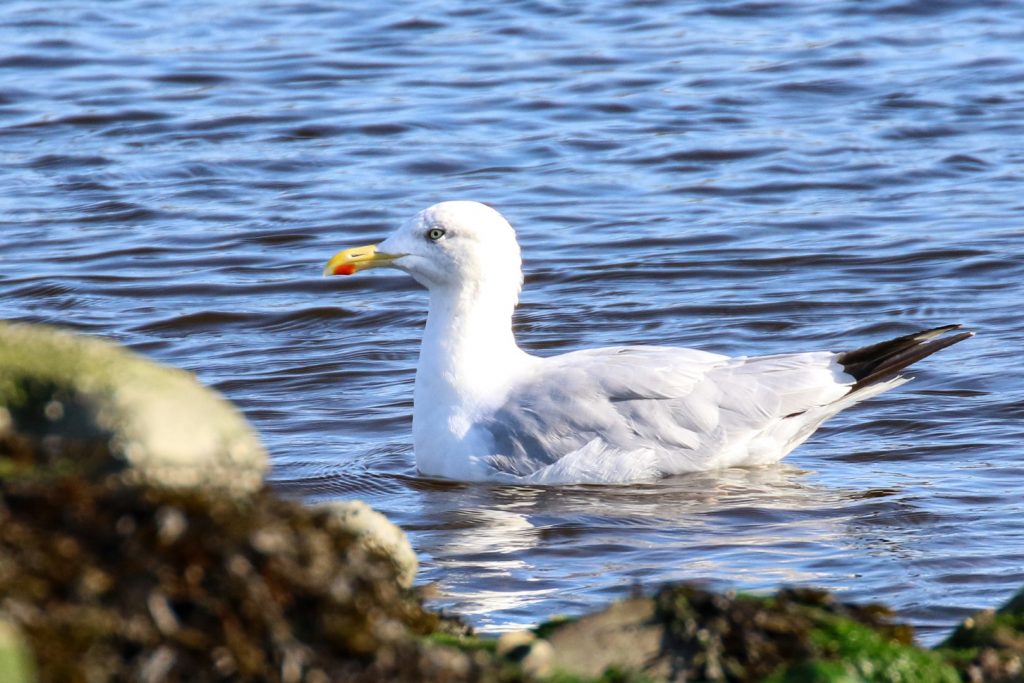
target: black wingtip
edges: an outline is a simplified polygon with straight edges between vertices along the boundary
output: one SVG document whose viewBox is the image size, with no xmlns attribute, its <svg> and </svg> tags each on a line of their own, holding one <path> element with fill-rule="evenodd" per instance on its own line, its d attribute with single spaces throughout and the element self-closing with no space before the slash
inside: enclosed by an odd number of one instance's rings
<svg viewBox="0 0 1024 683">
<path fill-rule="evenodd" d="M 855 391 L 871 385 L 897 377 L 903 369 L 924 358 L 974 335 L 970 330 L 946 337 L 941 336 L 961 328 L 961 324 L 953 324 L 933 328 L 839 354 L 837 360 L 843 367 L 844 371 L 856 380 L 850 391 Z"/>
</svg>

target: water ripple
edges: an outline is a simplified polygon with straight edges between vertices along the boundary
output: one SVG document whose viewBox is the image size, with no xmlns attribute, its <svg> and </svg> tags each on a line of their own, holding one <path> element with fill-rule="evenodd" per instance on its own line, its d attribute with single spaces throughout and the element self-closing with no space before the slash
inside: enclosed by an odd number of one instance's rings
<svg viewBox="0 0 1024 683">
<path fill-rule="evenodd" d="M 417 14 L 400 4 L 139 2 L 47 4 L 25 0 L 0 7 L 0 35 L 8 49 L 0 61 L 0 302 L 3 318 L 51 322 L 114 338 L 161 361 L 188 368 L 236 401 L 260 429 L 274 457 L 272 482 L 280 491 L 311 501 L 363 497 L 409 528 L 427 580 L 439 582 L 442 605 L 469 615 L 484 630 L 506 630 L 557 613 L 578 613 L 628 591 L 633 583 L 700 578 L 724 587 L 761 590 L 783 583 L 828 586 L 852 600 L 885 599 L 920 626 L 928 642 L 974 608 L 995 606 L 1021 584 L 1022 394 L 1020 301 L 1024 267 L 1019 178 L 1024 174 L 1021 5 L 1000 0 L 972 3 L 905 0 L 852 4 L 763 1 L 479 5 L 454 0 Z M 374 242 L 418 208 L 448 197 L 492 202 L 514 221 L 524 247 L 526 286 L 515 328 L 526 348 L 545 353 L 622 343 L 680 344 L 739 354 L 850 346 L 944 322 L 963 322 L 981 334 L 921 365 L 916 382 L 837 417 L 779 467 L 677 478 L 639 487 L 545 489 L 462 485 L 422 479 L 413 471 L 410 436 L 411 389 L 426 296 L 401 276 L 320 279 L 319 268 L 337 248 Z"/>
</svg>

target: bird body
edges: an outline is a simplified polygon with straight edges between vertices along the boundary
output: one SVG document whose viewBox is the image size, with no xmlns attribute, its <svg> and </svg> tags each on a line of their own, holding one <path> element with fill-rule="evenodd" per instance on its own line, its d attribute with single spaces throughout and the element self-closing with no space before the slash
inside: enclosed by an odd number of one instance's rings
<svg viewBox="0 0 1024 683">
<path fill-rule="evenodd" d="M 672 347 L 626 346 L 586 350 L 549 357 L 536 357 L 518 348 L 510 325 L 522 283 L 520 254 L 513 229 L 497 211 L 477 202 L 444 202 L 426 209 L 379 245 L 341 251 L 328 263 L 324 274 L 350 274 L 369 267 L 390 266 L 407 272 L 430 291 L 430 304 L 416 374 L 413 423 L 414 445 L 418 468 L 423 474 L 461 480 L 554 484 L 577 483 L 627 483 L 687 472 L 775 463 L 810 436 L 822 422 L 848 406 L 906 382 L 900 371 L 911 363 L 970 336 L 969 332 L 938 338 L 959 326 L 945 326 L 845 353 L 822 351 L 754 357 L 730 357 L 698 350 Z"/>
</svg>

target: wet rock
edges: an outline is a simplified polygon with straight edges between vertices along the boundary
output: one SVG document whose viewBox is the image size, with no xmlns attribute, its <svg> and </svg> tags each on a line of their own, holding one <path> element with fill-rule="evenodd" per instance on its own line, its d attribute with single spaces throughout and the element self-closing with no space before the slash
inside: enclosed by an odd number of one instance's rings
<svg viewBox="0 0 1024 683">
<path fill-rule="evenodd" d="M 648 598 L 634 598 L 614 603 L 605 610 L 565 623 L 546 637 L 553 650 L 551 665 L 553 669 L 596 678 L 612 667 L 641 672 L 658 679 L 667 680 L 671 673 L 669 658 L 663 657 L 662 644 L 666 636 L 666 627 L 656 616 L 656 603 Z"/>
<path fill-rule="evenodd" d="M 269 460 L 257 436 L 239 412 L 219 394 L 201 385 L 190 373 L 157 364 L 110 342 L 46 326 L 0 322 L 0 477 L 49 472 L 96 476 L 119 471 L 127 480 L 173 487 L 207 487 L 237 493 L 260 489 Z"/>
<path fill-rule="evenodd" d="M 242 499 L 190 491 L 121 484 L 115 477 L 100 482 L 69 477 L 47 480 L 0 480 L 0 608 L 23 632 L 36 656 L 41 681 L 117 680 L 168 681 L 260 680 L 267 681 L 485 680 L 492 660 L 433 645 L 423 638 L 437 629 L 440 618 L 424 609 L 417 597 L 400 586 L 391 559 L 366 548 L 355 535 L 341 529 L 328 511 L 307 508 L 261 492 Z"/>
<path fill-rule="evenodd" d="M 617 670 L 626 679 L 639 675 L 662 681 L 766 681 L 778 683 L 793 681 L 898 681 L 928 683 L 958 682 L 958 674 L 936 654 L 913 646 L 910 627 L 892 623 L 888 611 L 876 606 L 859 607 L 841 603 L 828 593 L 808 590 L 782 590 L 768 597 L 713 593 L 687 584 L 663 588 L 652 599 L 636 598 L 614 604 L 610 609 L 553 628 L 546 636 L 553 649 L 552 669 L 577 676 L 596 677 Z"/>
<path fill-rule="evenodd" d="M 1024 589 L 1000 609 L 983 611 L 965 620 L 937 650 L 962 672 L 963 680 L 973 683 L 1024 681 Z"/>
<path fill-rule="evenodd" d="M 526 675 L 534 677 L 542 677 L 550 675 L 554 669 L 554 651 L 550 643 L 537 637 L 535 633 L 527 631 L 517 631 L 504 634 L 497 639 L 495 650 L 495 654 L 499 657 L 518 664 Z"/>
<path fill-rule="evenodd" d="M 521 659 L 523 655 L 527 652 L 538 639 L 536 634 L 530 631 L 516 631 L 503 634 L 499 636 L 496 642 L 495 651 L 498 656 L 513 659 Z"/>
<path fill-rule="evenodd" d="M 381 514 L 362 501 L 337 501 L 323 504 L 322 508 L 330 513 L 343 528 L 355 535 L 361 544 L 368 549 L 390 558 L 396 569 L 399 583 L 406 588 L 411 587 L 414 581 L 418 567 L 418 560 L 404 531 Z"/>
</svg>

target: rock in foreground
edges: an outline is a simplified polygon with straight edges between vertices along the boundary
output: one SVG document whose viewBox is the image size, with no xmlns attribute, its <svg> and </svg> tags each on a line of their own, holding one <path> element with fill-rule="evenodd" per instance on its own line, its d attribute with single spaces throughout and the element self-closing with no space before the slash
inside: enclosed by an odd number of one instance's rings
<svg viewBox="0 0 1024 683">
<path fill-rule="evenodd" d="M 127 479 L 164 486 L 217 488 L 234 494 L 259 490 L 269 461 L 256 433 L 237 410 L 218 393 L 201 385 L 190 373 L 157 364 L 111 342 L 46 326 L 0 322 L 0 475 L 20 467 L 38 472 L 40 467 L 90 476 L 120 470 Z M 46 462 L 33 461 L 41 455 Z"/>
<path fill-rule="evenodd" d="M 542 681 L 575 682 L 708 681 L 792 683 L 1019 681 L 1023 621 L 1015 603 L 968 621 L 939 651 L 915 647 L 910 628 L 893 622 L 885 608 L 844 604 L 826 592 L 786 589 L 767 597 L 716 593 L 687 585 L 665 586 L 653 596 L 623 600 L 598 613 L 543 625 L 534 632 L 495 640 L 477 638 L 423 607 L 415 594 L 399 585 L 399 568 L 385 549 L 364 542 L 334 510 L 303 507 L 261 492 L 244 499 L 125 484 L 116 476 L 92 483 L 76 477 L 0 480 L 0 620 L 16 627 L 34 655 L 41 682 L 54 681 L 356 681 L 493 682 Z"/>
<path fill-rule="evenodd" d="M 937 651 L 915 647 L 910 627 L 894 623 L 884 607 L 847 605 L 826 592 L 789 588 L 767 597 L 716 593 L 688 585 L 665 586 L 654 595 L 618 601 L 600 612 L 496 639 L 475 639 L 466 627 L 426 610 L 410 589 L 418 562 L 403 532 L 362 502 L 336 502 L 312 508 L 281 500 L 260 487 L 267 459 L 255 435 L 232 405 L 185 373 L 153 364 L 109 343 L 40 327 L 0 324 L 0 681 L 88 681 L 197 682 L 226 680 L 324 683 L 331 681 L 634 683 L 664 681 L 803 683 L 1024 681 L 1024 594 L 966 621 Z"/>
<path fill-rule="evenodd" d="M 430 670 L 449 672 L 435 680 L 467 680 L 479 666 L 458 651 L 433 652 L 419 637 L 436 631 L 441 621 L 398 583 L 392 559 L 369 550 L 329 512 L 312 510 L 262 492 L 244 500 L 122 484 L 113 478 L 96 484 L 69 477 L 44 481 L 3 481 L 0 490 L 0 610 L 20 628 L 33 650 L 42 681 L 211 681 L 229 679 L 258 681 L 431 680 Z"/>
<path fill-rule="evenodd" d="M 964 621 L 940 647 L 940 652 L 944 653 L 963 673 L 964 681 L 977 682 L 1006 683 L 1024 681 L 1024 589 L 998 610 L 985 610 Z"/>
<path fill-rule="evenodd" d="M 363 545 L 369 549 L 390 558 L 396 570 L 399 583 L 406 588 L 410 588 L 414 582 L 418 566 L 418 560 L 403 530 L 364 502 L 357 500 L 325 502 L 320 508 L 330 512 L 345 529 L 354 534 Z"/>
<path fill-rule="evenodd" d="M 913 646 L 911 628 L 891 622 L 888 611 L 878 606 L 857 606 L 842 603 L 824 591 L 785 589 L 770 597 L 714 593 L 689 585 L 664 586 L 653 598 L 635 598 L 617 603 L 602 612 L 540 628 L 552 651 L 546 672 L 596 678 L 616 670 L 628 680 L 772 682 L 854 682 L 955 683 L 961 678 L 935 653 Z"/>
</svg>

